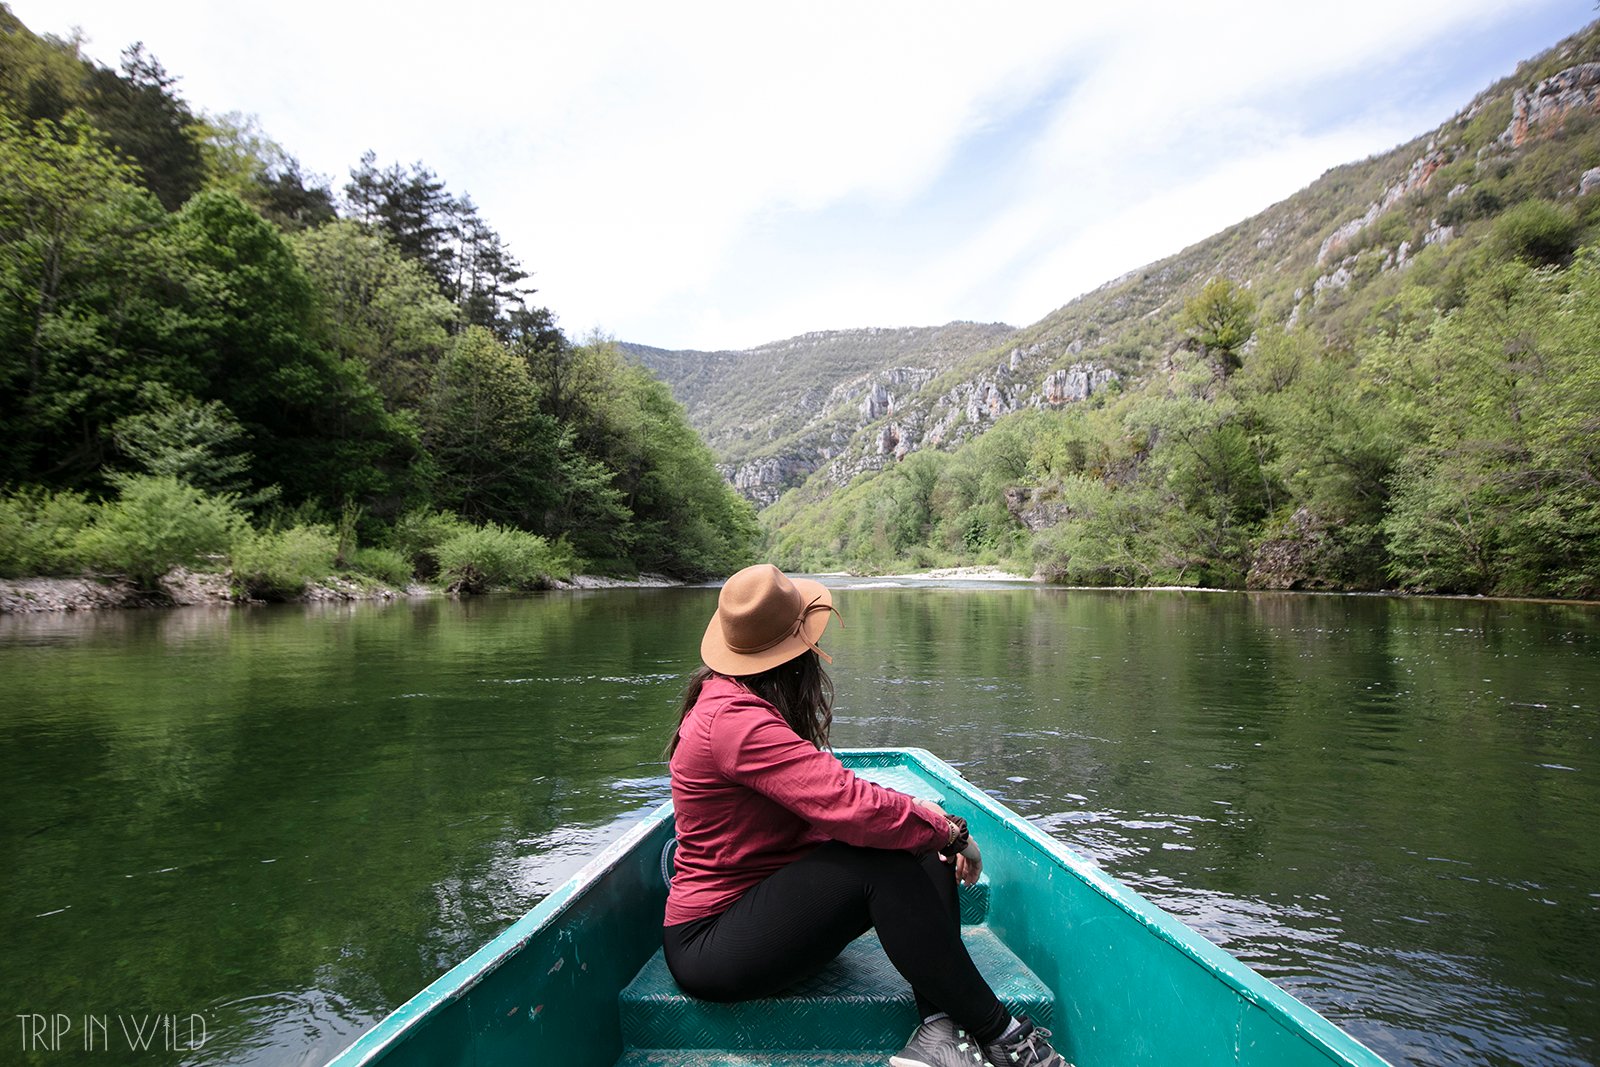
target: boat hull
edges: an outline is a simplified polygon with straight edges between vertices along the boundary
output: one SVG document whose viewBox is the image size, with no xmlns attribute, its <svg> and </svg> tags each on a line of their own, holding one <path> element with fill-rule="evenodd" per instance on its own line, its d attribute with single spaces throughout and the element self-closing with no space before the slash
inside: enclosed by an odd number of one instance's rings
<svg viewBox="0 0 1600 1067">
<path fill-rule="evenodd" d="M 948 811 L 965 817 L 983 848 L 990 885 L 985 924 L 1054 994 L 1055 1045 L 1080 1067 L 1146 1064 L 1382 1067 L 1385 1061 L 1326 1019 L 968 783 L 953 768 L 921 749 L 840 750 L 839 757 L 857 773 L 911 793 L 939 799 Z M 671 805 L 656 809 L 515 924 L 402 1006 L 333 1061 L 341 1067 L 369 1064 L 484 1065 L 557 1062 L 583 1067 L 672 1059 L 667 1053 L 627 1049 L 618 996 L 658 950 L 666 884 L 661 854 L 672 833 Z M 679 1063 L 744 1062 L 735 1050 L 684 1049 Z"/>
</svg>

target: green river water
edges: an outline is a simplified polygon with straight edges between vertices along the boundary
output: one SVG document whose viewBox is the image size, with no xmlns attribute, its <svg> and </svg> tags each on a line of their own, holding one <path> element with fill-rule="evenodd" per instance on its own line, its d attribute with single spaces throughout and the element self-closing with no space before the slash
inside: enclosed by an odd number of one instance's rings
<svg viewBox="0 0 1600 1067">
<path fill-rule="evenodd" d="M 513 920 L 668 792 L 660 753 L 715 590 L 681 587 L 377 605 L 132 612 L 0 619 L 0 939 L 0 1063 L 320 1064 L 391 1009 Z M 839 692 L 835 745 L 920 745 L 1354 1033 L 1397 1064 L 1591 1064 L 1600 1057 L 1600 610 L 1592 606 L 1264 594 L 1075 591 L 1015 586 L 908 588 L 837 581 L 845 625 L 827 636 Z M 176 1019 L 175 1048 L 132 1051 L 126 1033 L 161 1015 Z M 38 1032 L 36 1014 L 70 1027 Z"/>
</svg>

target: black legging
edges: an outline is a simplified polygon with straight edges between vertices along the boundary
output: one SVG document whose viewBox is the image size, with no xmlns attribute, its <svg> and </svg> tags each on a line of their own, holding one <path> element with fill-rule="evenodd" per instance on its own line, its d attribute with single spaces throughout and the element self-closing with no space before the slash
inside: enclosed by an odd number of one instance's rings
<svg viewBox="0 0 1600 1067">
<path fill-rule="evenodd" d="M 665 959 L 682 991 L 706 1000 L 731 1001 L 769 996 L 822 969 L 853 940 L 875 926 L 888 959 L 911 985 L 922 1018 L 943 1010 L 982 1043 L 992 1043 L 1003 1031 L 1011 1018 L 972 961 L 960 937 L 959 907 L 953 870 L 932 853 L 919 859 L 906 852 L 856 847 L 833 841 L 822 845 L 753 886 L 721 913 L 664 929 Z"/>
</svg>

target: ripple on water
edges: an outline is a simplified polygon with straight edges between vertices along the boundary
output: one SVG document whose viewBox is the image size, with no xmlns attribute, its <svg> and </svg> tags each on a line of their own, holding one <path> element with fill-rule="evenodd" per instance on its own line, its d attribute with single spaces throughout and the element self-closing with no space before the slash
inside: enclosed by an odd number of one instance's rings
<svg viewBox="0 0 1600 1067">
<path fill-rule="evenodd" d="M 348 973 L 327 974 L 328 982 L 304 989 L 269 992 L 216 1002 L 205 1013 L 204 1045 L 181 1062 L 187 1064 L 222 1065 L 247 1064 L 258 1067 L 315 1067 L 325 1063 L 383 1017 L 384 1011 L 364 1008 L 330 988 L 336 985 L 348 988 L 351 983 Z"/>
<path fill-rule="evenodd" d="M 1368 1043 L 1380 1048 L 1391 1061 L 1419 1064 L 1592 1064 L 1581 1036 L 1565 1025 L 1544 1022 L 1528 1010 L 1528 992 L 1501 980 L 1487 957 L 1461 952 L 1409 949 L 1359 940 L 1323 894 L 1297 897 L 1254 897 L 1225 892 L 1154 870 L 1139 870 L 1139 861 L 1150 853 L 1149 831 L 1185 832 L 1187 824 L 1211 820 L 1190 816 L 1129 817 L 1115 811 L 1067 810 L 1034 817 L 1032 823 L 1062 839 L 1168 913 Z M 1449 925 L 1455 917 L 1446 911 L 1426 910 L 1392 916 L 1392 922 Z M 1542 887 L 1527 881 L 1506 887 L 1535 897 Z M 1418 857 L 1450 868 L 1468 865 L 1446 857 Z M 1595 984 L 1573 979 L 1574 990 Z"/>
</svg>

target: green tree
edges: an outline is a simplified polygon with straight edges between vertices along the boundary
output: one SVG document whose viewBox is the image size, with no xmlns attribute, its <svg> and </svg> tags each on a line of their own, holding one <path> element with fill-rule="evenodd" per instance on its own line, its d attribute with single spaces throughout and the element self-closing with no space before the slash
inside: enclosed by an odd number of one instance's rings
<svg viewBox="0 0 1600 1067">
<path fill-rule="evenodd" d="M 175 209 L 200 188 L 206 178 L 199 127 L 188 106 L 175 91 L 176 79 L 138 42 L 122 52 L 120 71 L 104 67 L 84 57 L 78 36 L 64 40 L 34 35 L 7 9 L 0 5 L 0 111 L 25 124 L 35 120 L 69 124 L 75 110 L 85 113 L 103 139 L 133 166 L 138 178 L 168 209 Z"/>
<path fill-rule="evenodd" d="M 419 408 L 450 340 L 447 329 L 456 319 L 456 309 L 438 293 L 430 278 L 382 233 L 368 231 L 351 222 L 339 221 L 294 236 L 291 241 L 296 257 L 311 279 L 321 338 L 343 358 L 360 364 L 392 410 Z"/>
<path fill-rule="evenodd" d="M 345 187 L 345 199 L 354 218 L 370 230 L 386 234 L 402 254 L 419 264 L 434 281 L 438 291 L 460 309 L 459 325 L 489 327 L 503 341 L 510 342 L 525 334 L 532 324 L 526 299 L 534 291 L 522 284 L 528 276 L 503 239 L 485 222 L 469 195 L 453 196 L 439 176 L 419 162 L 403 169 L 397 164 L 379 169 L 374 152 L 366 152 Z"/>
<path fill-rule="evenodd" d="M 533 291 L 520 285 L 528 276 L 501 237 L 483 220 L 469 197 L 464 196 L 455 202 L 452 212 L 452 231 L 457 243 L 452 298 L 459 307 L 464 322 L 491 328 L 505 340 L 510 336 L 506 316 L 510 309 L 524 307 L 524 298 Z"/>
<path fill-rule="evenodd" d="M 298 160 L 263 132 L 256 117 L 231 113 L 220 116 L 209 116 L 195 126 L 204 158 L 209 183 L 230 191 L 256 208 L 263 216 L 286 232 L 295 233 L 324 225 L 338 218 L 328 181 L 306 174 Z"/>
<path fill-rule="evenodd" d="M 197 384 L 170 351 L 173 331 L 182 327 L 182 317 L 161 306 L 161 295 L 175 267 L 164 243 L 166 218 L 160 207 L 80 116 L 60 126 L 42 119 L 28 130 L 0 116 L 0 421 L 6 428 L 7 447 L 0 451 L 0 481 L 76 486 L 90 484 L 106 457 L 111 423 L 139 407 L 140 388 L 147 381 L 166 381 L 185 389 Z"/>
<path fill-rule="evenodd" d="M 438 368 L 424 418 L 426 445 L 439 469 L 433 495 L 437 502 L 479 522 L 494 521 L 525 529 L 543 529 L 547 512 L 558 503 L 561 468 L 561 432 L 556 420 L 538 410 L 534 387 L 525 363 L 510 354 L 486 328 L 472 327 L 462 333 Z"/>
<path fill-rule="evenodd" d="M 934 521 L 933 499 L 940 472 L 948 457 L 932 451 L 917 451 L 886 468 L 867 484 L 867 491 L 858 498 L 847 544 L 847 556 L 857 564 L 878 568 L 887 566 L 909 555 L 914 547 L 929 543 Z"/>
<path fill-rule="evenodd" d="M 397 513 L 414 491 L 411 466 L 419 459 L 417 429 L 409 417 L 389 413 L 361 363 L 342 360 L 319 342 L 313 289 L 283 235 L 234 194 L 212 189 L 193 197 L 177 216 L 173 242 L 185 271 L 182 305 L 192 321 L 181 337 L 187 362 L 199 372 L 203 385 L 192 392 L 201 400 L 219 400 L 240 420 L 255 446 L 254 484 L 281 486 L 288 503 L 313 502 L 332 513 L 346 502 L 362 503 L 381 516 Z"/>
<path fill-rule="evenodd" d="M 257 531 L 243 530 L 234 538 L 231 548 L 233 583 L 236 592 L 252 599 L 279 601 L 299 596 L 310 582 L 324 579 L 333 573 L 337 565 L 337 540 L 332 528 L 321 524 L 296 524 L 285 529 Z"/>
<path fill-rule="evenodd" d="M 1502 535 L 1505 530 L 1504 500 L 1498 473 L 1479 456 L 1442 462 L 1437 458 L 1418 457 L 1404 462 L 1396 474 L 1393 504 L 1382 523 L 1392 551 L 1391 573 L 1412 589 L 1446 593 L 1486 593 L 1496 591 L 1501 584 Z"/>
<path fill-rule="evenodd" d="M 544 411 L 559 410 L 566 433 L 558 482 L 566 487 L 584 484 L 582 493 L 572 493 L 546 533 L 567 533 L 577 551 L 591 559 L 690 577 L 726 573 L 749 559 L 757 531 L 753 510 L 720 476 L 711 455 L 664 384 L 625 360 L 614 342 L 597 335 L 583 345 L 532 349 L 533 375 Z M 563 394 L 557 407 L 544 387 L 553 369 Z"/>
<path fill-rule="evenodd" d="M 618 379 L 620 386 L 611 415 L 619 429 L 627 427 L 616 486 L 631 517 L 629 536 L 633 561 L 643 569 L 699 578 L 733 571 L 748 562 L 757 528 L 752 507 L 728 486 L 717 470 L 711 453 L 689 425 L 686 416 L 665 385 L 639 367 L 622 365 L 618 356 Z"/>
<path fill-rule="evenodd" d="M 81 493 L 70 491 L 55 492 L 26 488 L 13 492 L 0 493 L 0 577 L 33 577 L 70 573 L 78 568 L 80 561 L 78 548 L 82 534 L 92 520 L 94 508 Z"/>
<path fill-rule="evenodd" d="M 75 36 L 65 41 L 50 37 L 41 38 L 30 31 L 4 5 L 0 3 L 0 112 L 24 124 L 40 119 L 61 121 L 72 108 L 84 105 L 88 93 L 84 84 L 87 64 L 80 54 L 80 40 Z"/>
<path fill-rule="evenodd" d="M 1405 389 L 1398 385 L 1380 357 L 1395 343 L 1378 339 L 1366 359 L 1356 360 L 1326 351 L 1302 365 L 1289 387 L 1256 400 L 1256 409 L 1270 434 L 1273 450 L 1266 473 L 1287 488 L 1292 506 L 1306 508 L 1329 532 L 1325 558 L 1320 563 L 1328 580 L 1355 588 L 1380 588 L 1385 584 L 1387 562 L 1380 525 L 1388 508 L 1391 480 L 1401 459 L 1416 440 L 1415 418 L 1404 406 Z"/>
<path fill-rule="evenodd" d="M 94 65 L 89 72 L 90 95 L 85 105 L 98 129 L 103 131 L 111 144 L 135 163 L 145 184 L 170 211 L 179 207 L 204 185 L 206 171 L 200 144 L 201 130 L 187 104 L 173 91 L 177 81 L 140 42 L 123 50 L 120 72 Z"/>
<path fill-rule="evenodd" d="M 1408 370 L 1419 423 L 1427 427 L 1425 439 L 1397 478 L 1393 509 L 1385 523 L 1394 557 L 1393 575 L 1407 586 L 1465 592 L 1586 594 L 1600 587 L 1600 449 L 1594 444 L 1600 388 L 1595 352 L 1600 350 L 1600 265 L 1589 251 L 1568 272 L 1508 264 L 1481 277 L 1460 309 L 1440 321 L 1424 343 L 1392 359 L 1397 375 Z"/>
<path fill-rule="evenodd" d="M 381 170 L 377 167 L 375 153 L 369 150 L 362 156 L 344 189 L 346 202 L 353 217 L 362 224 L 384 233 L 402 253 L 422 265 L 443 295 L 453 296 L 457 271 L 455 241 L 454 200 L 437 174 L 419 162 L 404 170 L 397 163 Z"/>
<path fill-rule="evenodd" d="M 1182 529 L 1187 517 L 1151 487 L 1137 484 L 1115 487 L 1095 478 L 1070 476 L 1059 485 L 1058 498 L 1066 517 L 1041 535 L 1034 544 L 1035 566 L 1047 577 L 1085 585 L 1136 585 L 1167 581 L 1178 583 L 1190 581 L 1192 564 L 1181 544 L 1195 539 Z"/>
<path fill-rule="evenodd" d="M 1220 373 L 1225 377 L 1241 366 L 1240 350 L 1253 334 L 1255 326 L 1256 301 L 1249 291 L 1227 278 L 1217 277 L 1209 281 L 1197 295 L 1186 301 L 1179 319 L 1180 327 L 1190 339 L 1215 361 Z"/>
</svg>

